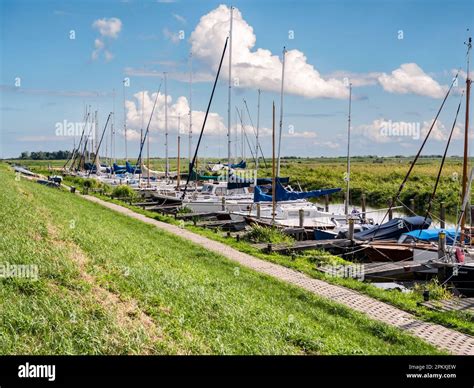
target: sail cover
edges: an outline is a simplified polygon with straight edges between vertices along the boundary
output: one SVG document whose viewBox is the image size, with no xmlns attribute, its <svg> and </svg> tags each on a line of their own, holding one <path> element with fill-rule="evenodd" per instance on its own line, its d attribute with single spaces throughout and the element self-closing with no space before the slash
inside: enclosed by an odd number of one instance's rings
<svg viewBox="0 0 474 388">
<path fill-rule="evenodd" d="M 431 219 L 427 218 L 424 223 L 424 217 L 420 216 L 413 216 L 411 217 L 395 218 L 387 222 L 364 231 L 354 234 L 354 237 L 359 240 L 397 240 L 402 234 L 419 229 L 427 229 L 431 223 Z"/>
<path fill-rule="evenodd" d="M 129 173 L 133 174 L 133 173 L 137 174 L 141 174 L 141 169 L 137 166 L 132 166 L 127 160 L 126 163 L 126 171 Z"/>
<path fill-rule="evenodd" d="M 276 185 L 276 202 L 286 201 L 297 200 L 301 199 L 314 198 L 335 193 L 341 191 L 341 188 L 324 189 L 308 191 L 309 192 L 288 191 L 282 186 L 281 182 L 277 178 Z M 254 193 L 254 202 L 272 201 L 272 195 L 265 194 L 259 186 L 256 186 Z"/>
</svg>

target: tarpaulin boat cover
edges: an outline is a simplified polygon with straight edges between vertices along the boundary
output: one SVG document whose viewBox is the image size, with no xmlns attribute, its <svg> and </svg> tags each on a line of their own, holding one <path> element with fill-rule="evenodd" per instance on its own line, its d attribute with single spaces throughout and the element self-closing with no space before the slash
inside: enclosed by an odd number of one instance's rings
<svg viewBox="0 0 474 388">
<path fill-rule="evenodd" d="M 427 229 L 431 223 L 431 219 L 427 218 L 424 223 L 424 217 L 420 216 L 395 218 L 379 226 L 376 226 L 368 230 L 357 233 L 354 234 L 354 238 L 360 240 L 397 240 L 402 234 L 419 229 Z"/>
<path fill-rule="evenodd" d="M 319 197 L 322 196 L 327 195 L 341 191 L 341 188 L 314 190 L 306 192 L 288 191 L 282 186 L 281 182 L 277 178 L 276 185 L 276 200 L 277 202 Z M 254 202 L 272 201 L 272 195 L 265 194 L 259 186 L 256 186 L 254 193 Z"/>
<path fill-rule="evenodd" d="M 413 238 L 417 240 L 438 242 L 439 236 L 440 231 L 444 231 L 446 234 L 446 242 L 453 244 L 456 234 L 456 228 L 451 228 L 449 229 L 427 229 L 423 230 L 423 229 L 414 230 L 410 232 L 403 234 Z M 458 231 L 456 240 L 458 241 L 460 240 L 460 234 Z"/>
<path fill-rule="evenodd" d="M 141 174 L 141 170 L 140 168 L 136 166 L 132 166 L 127 160 L 126 162 L 126 171 L 129 173 L 134 174 Z"/>
<path fill-rule="evenodd" d="M 235 164 L 230 164 L 230 168 L 237 169 L 245 169 L 246 167 L 246 161 L 242 160 L 239 163 Z"/>
<path fill-rule="evenodd" d="M 122 173 L 126 172 L 126 166 L 122 166 L 118 165 L 115 163 L 113 163 L 113 171 L 116 173 Z"/>
<path fill-rule="evenodd" d="M 91 170 L 91 172 L 96 172 L 97 168 L 95 164 L 89 162 L 85 162 L 87 163 L 84 163 L 84 169 L 87 171 Z"/>
</svg>

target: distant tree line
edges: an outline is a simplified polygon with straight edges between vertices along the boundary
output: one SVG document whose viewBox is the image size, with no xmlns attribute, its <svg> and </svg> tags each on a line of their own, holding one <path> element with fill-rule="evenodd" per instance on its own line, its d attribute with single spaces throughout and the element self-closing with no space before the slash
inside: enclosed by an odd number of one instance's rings
<svg viewBox="0 0 474 388">
<path fill-rule="evenodd" d="M 71 156 L 71 152 L 70 151 L 66 151 L 58 150 L 60 151 L 44 152 L 45 151 L 31 152 L 31 153 L 27 151 L 22 152 L 20 156 L 19 155 L 19 159 L 23 160 L 27 159 L 38 160 L 56 160 L 67 159 Z"/>
</svg>

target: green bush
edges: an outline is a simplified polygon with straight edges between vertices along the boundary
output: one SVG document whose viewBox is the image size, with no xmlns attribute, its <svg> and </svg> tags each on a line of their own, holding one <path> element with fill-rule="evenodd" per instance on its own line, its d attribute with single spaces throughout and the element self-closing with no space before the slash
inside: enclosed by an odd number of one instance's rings
<svg viewBox="0 0 474 388">
<path fill-rule="evenodd" d="M 453 295 L 447 288 L 445 285 L 440 285 L 438 279 L 434 278 L 424 284 L 415 284 L 413 291 L 422 295 L 425 290 L 429 291 L 430 299 L 433 300 L 439 300 L 452 299 Z"/>
<path fill-rule="evenodd" d="M 112 192 L 112 196 L 117 198 L 121 198 L 125 197 L 129 198 L 133 198 L 136 196 L 136 192 L 129 186 L 125 185 L 120 185 L 116 187 L 115 187 Z"/>
<path fill-rule="evenodd" d="M 244 239 L 256 243 L 283 243 L 292 244 L 294 240 L 289 236 L 284 234 L 281 230 L 274 227 L 269 227 L 261 226 L 256 224 L 251 226 L 251 230 L 245 235 Z"/>
</svg>

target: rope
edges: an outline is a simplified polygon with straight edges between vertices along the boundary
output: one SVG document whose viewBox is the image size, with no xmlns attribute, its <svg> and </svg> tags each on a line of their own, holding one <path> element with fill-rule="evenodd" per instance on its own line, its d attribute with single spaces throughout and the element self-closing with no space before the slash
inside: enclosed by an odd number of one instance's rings
<svg viewBox="0 0 474 388">
<path fill-rule="evenodd" d="M 454 121 L 453 122 L 450 134 L 445 148 L 440 167 L 437 176 L 435 184 L 428 203 L 428 207 L 422 224 L 423 226 L 427 219 L 432 207 L 432 203 L 436 193 L 440 178 L 447 154 L 455 127 L 460 109 L 464 92 L 462 92 L 460 100 L 457 109 Z M 419 233 L 421 235 L 421 228 Z"/>
<path fill-rule="evenodd" d="M 397 192 L 395 197 L 391 199 L 389 209 L 386 213 L 371 239 L 373 240 L 379 230 L 381 225 L 385 220 L 392 208 L 394 203 L 399 199 L 401 193 L 404 188 L 407 181 L 415 165 L 418 160 L 425 145 L 433 129 L 449 95 L 459 75 L 459 69 L 451 84 L 433 121 L 428 132 L 423 141 L 422 144 L 415 157 Z"/>
</svg>

